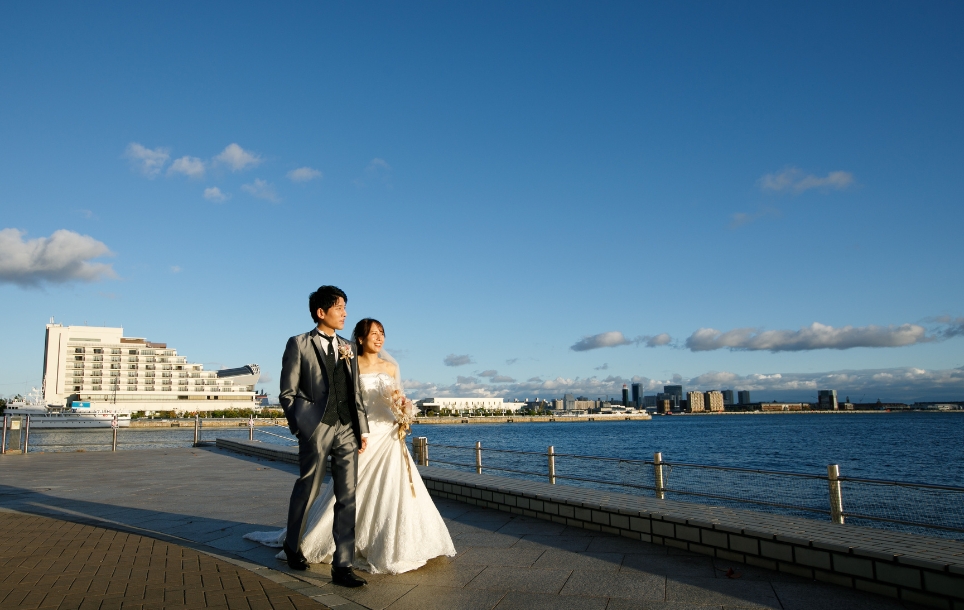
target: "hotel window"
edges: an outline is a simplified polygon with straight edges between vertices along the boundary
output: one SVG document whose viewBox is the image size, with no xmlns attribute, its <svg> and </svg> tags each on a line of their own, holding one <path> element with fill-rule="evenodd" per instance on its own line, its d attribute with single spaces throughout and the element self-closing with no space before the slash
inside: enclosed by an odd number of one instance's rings
<svg viewBox="0 0 964 610">
<path fill-rule="evenodd" d="M 120 362 L 121 360 L 122 359 L 118 356 L 111 356 L 110 362 Z"/>
<path fill-rule="evenodd" d="M 146 372 L 145 375 L 145 377 L 151 378 L 155 376 L 155 373 L 153 372 Z"/>
<path fill-rule="evenodd" d="M 156 351 L 152 350 L 148 349 L 149 350 L 141 350 L 140 354 L 141 353 L 143 355 L 154 355 Z"/>
<path fill-rule="evenodd" d="M 119 376 L 121 372 L 117 371 L 110 371 L 110 376 L 112 377 Z"/>
<path fill-rule="evenodd" d="M 129 386 L 131 385 L 127 386 L 127 391 L 131 391 L 132 392 L 137 390 L 136 386 Z"/>
<path fill-rule="evenodd" d="M 81 347 L 78 347 L 73 351 L 77 354 L 82 354 L 85 352 L 85 348 Z"/>
<path fill-rule="evenodd" d="M 82 356 L 76 356 L 74 357 L 75 361 L 83 361 L 84 359 L 84 357 Z"/>
<path fill-rule="evenodd" d="M 155 362 L 157 358 L 153 357 L 148 357 L 144 359 L 147 362 Z"/>
<path fill-rule="evenodd" d="M 128 372 L 128 376 L 129 378 L 133 378 L 137 376 L 136 372 Z"/>
<path fill-rule="evenodd" d="M 156 366 L 157 365 L 150 364 L 145 365 L 145 367 L 146 370 L 154 370 Z"/>
<path fill-rule="evenodd" d="M 111 349 L 111 354 L 121 354 L 121 351 L 122 350 L 114 348 L 116 349 Z"/>
<path fill-rule="evenodd" d="M 130 369 L 134 370 L 138 369 L 138 366 L 135 364 L 130 364 L 132 365 L 128 365 L 128 369 Z"/>
<path fill-rule="evenodd" d="M 93 385 L 92 388 L 93 391 L 99 391 L 102 389 L 100 385 Z"/>
<path fill-rule="evenodd" d="M 82 387 L 78 385 L 74 385 L 76 386 L 73 386 L 73 390 L 76 392 L 81 390 L 82 388 Z"/>
<path fill-rule="evenodd" d="M 103 364 L 101 363 L 97 363 L 93 364 L 93 366 L 94 369 L 101 369 L 103 368 Z"/>
<path fill-rule="evenodd" d="M 94 357 L 93 355 L 93 361 L 98 362 L 102 362 L 103 360 L 103 356 L 99 356 L 95 355 Z"/>
<path fill-rule="evenodd" d="M 110 367 L 110 369 L 120 369 L 121 365 L 119 364 L 111 364 Z"/>
<path fill-rule="evenodd" d="M 128 351 L 129 355 L 137 355 L 137 353 L 138 353 L 136 349 L 132 349 Z"/>
<path fill-rule="evenodd" d="M 145 383 L 149 385 L 153 385 L 154 383 L 154 379 L 147 379 L 146 378 Z"/>
<path fill-rule="evenodd" d="M 168 372 L 162 372 L 162 377 L 168 378 L 172 377 L 172 374 Z"/>
<path fill-rule="evenodd" d="M 93 348 L 93 353 L 96 354 L 103 354 L 103 349 L 101 348 Z"/>
</svg>

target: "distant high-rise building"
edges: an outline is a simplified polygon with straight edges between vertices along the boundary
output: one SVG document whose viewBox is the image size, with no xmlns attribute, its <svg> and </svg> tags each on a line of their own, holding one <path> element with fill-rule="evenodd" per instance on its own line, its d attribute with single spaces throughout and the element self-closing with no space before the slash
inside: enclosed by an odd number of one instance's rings
<svg viewBox="0 0 964 610">
<path fill-rule="evenodd" d="M 747 405 L 751 404 L 751 398 L 749 390 L 742 390 L 738 392 L 738 404 L 743 405 Z"/>
<path fill-rule="evenodd" d="M 622 406 L 629 406 L 630 394 L 627 384 L 623 384 L 622 391 Z"/>
<path fill-rule="evenodd" d="M 820 390 L 818 393 L 818 408 L 824 410 L 838 410 L 838 403 L 836 390 Z"/>
<path fill-rule="evenodd" d="M 642 398 L 644 407 L 655 407 L 657 404 L 657 396 L 655 395 L 642 396 Z"/>
<path fill-rule="evenodd" d="M 722 390 L 721 392 L 723 399 L 723 405 L 730 405 L 734 404 L 733 401 L 733 391 L 728 389 L 726 390 Z"/>
<path fill-rule="evenodd" d="M 575 409 L 575 396 L 572 394 L 565 394 L 563 398 L 563 410 L 571 410 Z"/>
<path fill-rule="evenodd" d="M 712 412 L 722 412 L 724 409 L 724 396 L 722 392 L 718 391 L 710 391 L 705 393 L 705 410 Z"/>
<path fill-rule="evenodd" d="M 668 397 L 673 403 L 674 408 L 679 408 L 683 400 L 683 387 L 680 385 L 666 385 L 664 388 L 664 393 L 670 396 Z"/>
<path fill-rule="evenodd" d="M 656 402 L 657 413 L 665 414 L 666 413 L 670 413 L 672 409 L 672 402 L 668 399 L 657 399 Z M 660 394 L 656 396 L 667 396 L 664 394 Z"/>
<path fill-rule="evenodd" d="M 690 412 L 702 412 L 705 410 L 704 401 L 704 393 L 697 391 L 687 392 L 687 410 Z"/>
<path fill-rule="evenodd" d="M 641 390 L 641 383 L 632 383 L 632 401 L 634 406 L 638 407 L 642 406 L 643 397 Z"/>
</svg>

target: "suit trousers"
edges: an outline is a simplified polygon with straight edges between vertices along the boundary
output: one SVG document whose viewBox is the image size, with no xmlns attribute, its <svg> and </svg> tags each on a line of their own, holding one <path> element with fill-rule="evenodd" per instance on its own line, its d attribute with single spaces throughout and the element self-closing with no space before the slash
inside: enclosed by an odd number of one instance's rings
<svg viewBox="0 0 964 610">
<path fill-rule="evenodd" d="M 332 426 L 319 424 L 310 438 L 304 440 L 299 434 L 299 461 L 300 475 L 293 488 L 289 508 L 286 545 L 299 553 L 308 511 L 317 498 L 325 476 L 327 456 L 331 455 L 331 475 L 335 498 L 333 532 L 335 547 L 332 563 L 335 567 L 351 567 L 354 558 L 356 509 L 357 459 L 358 443 L 352 426 L 339 422 Z"/>
</svg>

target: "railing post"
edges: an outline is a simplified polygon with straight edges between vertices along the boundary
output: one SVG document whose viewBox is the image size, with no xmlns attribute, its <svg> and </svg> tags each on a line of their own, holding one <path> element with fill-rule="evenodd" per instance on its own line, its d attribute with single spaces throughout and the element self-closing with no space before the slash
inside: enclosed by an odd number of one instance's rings
<svg viewBox="0 0 964 610">
<path fill-rule="evenodd" d="M 482 451 L 481 442 L 477 441 L 475 445 L 475 452 L 476 470 L 477 474 L 482 474 Z"/>
<path fill-rule="evenodd" d="M 422 466 L 429 466 L 429 446 L 427 437 L 422 437 Z"/>
<path fill-rule="evenodd" d="M 249 426 L 249 441 L 253 441 L 254 439 L 254 420 L 253 415 L 249 417 L 248 428 Z"/>
<path fill-rule="evenodd" d="M 112 451 L 116 453 L 117 447 L 118 420 L 118 415 L 114 413 L 111 425 L 112 429 Z"/>
<path fill-rule="evenodd" d="M 665 499 L 665 486 L 662 455 L 661 452 L 654 452 L 654 471 L 655 493 L 657 499 Z"/>
<path fill-rule="evenodd" d="M 198 412 L 195 417 L 194 436 L 194 446 L 198 446 L 200 441 L 200 418 Z"/>
<path fill-rule="evenodd" d="M 0 454 L 6 454 L 7 439 L 8 421 L 8 416 L 4 414 L 3 418 L 2 439 L 0 442 Z"/>
<path fill-rule="evenodd" d="M 26 415 L 25 429 L 24 436 L 23 452 L 25 455 L 28 451 L 29 438 L 30 428 L 30 421 L 31 415 Z"/>
<path fill-rule="evenodd" d="M 838 524 L 844 524 L 844 519 L 842 497 L 842 492 L 839 479 L 840 476 L 839 465 L 832 464 L 827 466 L 831 518 L 832 522 Z"/>
<path fill-rule="evenodd" d="M 548 479 L 550 484 L 556 484 L 556 479 L 555 456 L 554 446 L 548 446 L 547 452 L 548 466 Z"/>
</svg>

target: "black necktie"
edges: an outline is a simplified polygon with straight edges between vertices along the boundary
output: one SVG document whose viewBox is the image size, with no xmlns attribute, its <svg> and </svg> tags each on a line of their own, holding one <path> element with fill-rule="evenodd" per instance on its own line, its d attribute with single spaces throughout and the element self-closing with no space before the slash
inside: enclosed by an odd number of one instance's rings
<svg viewBox="0 0 964 610">
<path fill-rule="evenodd" d="M 327 355 L 333 358 L 334 358 L 334 352 L 333 348 L 334 338 L 332 338 L 329 342 Z"/>
</svg>

